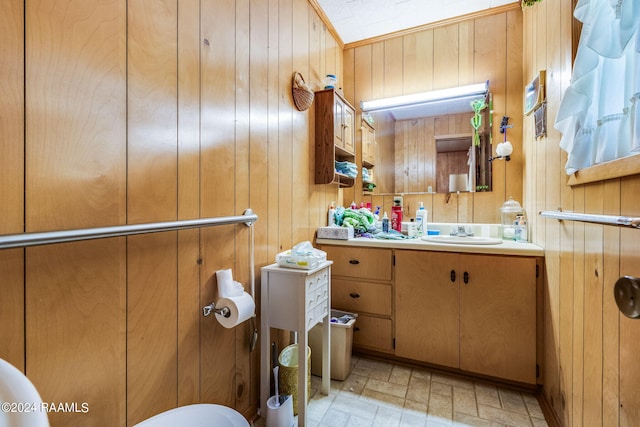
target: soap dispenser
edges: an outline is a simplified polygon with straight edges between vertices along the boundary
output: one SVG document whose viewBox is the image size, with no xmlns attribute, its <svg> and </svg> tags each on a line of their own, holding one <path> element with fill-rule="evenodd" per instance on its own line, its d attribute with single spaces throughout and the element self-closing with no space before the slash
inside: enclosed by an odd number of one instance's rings
<svg viewBox="0 0 640 427">
<path fill-rule="evenodd" d="M 428 212 L 424 208 L 423 202 L 420 202 L 419 208 L 416 212 L 417 234 L 417 236 L 422 236 L 426 234 L 427 229 L 426 224 Z"/>
</svg>

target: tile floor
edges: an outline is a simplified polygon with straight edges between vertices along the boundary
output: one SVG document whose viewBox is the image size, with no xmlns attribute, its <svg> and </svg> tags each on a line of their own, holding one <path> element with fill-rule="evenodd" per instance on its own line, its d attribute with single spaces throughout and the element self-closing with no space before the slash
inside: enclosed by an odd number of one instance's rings
<svg viewBox="0 0 640 427">
<path fill-rule="evenodd" d="M 391 363 L 353 356 L 352 361 L 353 370 L 344 382 L 332 380 L 330 396 L 326 396 L 318 391 L 321 385 L 321 378 L 312 376 L 311 397 L 307 411 L 307 426 L 312 427 L 348 427 L 371 426 L 390 427 L 489 426 L 493 427 L 508 426 L 548 426 L 534 393 L 521 392 L 460 377 L 431 371 L 424 368 L 412 368 Z M 266 425 L 261 418 L 253 425 L 260 427 Z"/>
</svg>

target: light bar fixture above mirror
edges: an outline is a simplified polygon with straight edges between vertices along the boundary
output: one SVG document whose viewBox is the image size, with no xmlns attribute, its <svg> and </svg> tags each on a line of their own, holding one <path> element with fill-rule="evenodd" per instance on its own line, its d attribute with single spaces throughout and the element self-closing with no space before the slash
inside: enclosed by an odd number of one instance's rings
<svg viewBox="0 0 640 427">
<path fill-rule="evenodd" d="M 437 114 L 454 114 L 462 112 L 471 111 L 470 102 L 487 94 L 489 89 L 489 81 L 486 82 L 464 86 L 455 87 L 413 94 L 367 101 L 361 101 L 360 105 L 363 112 L 388 111 L 392 112 L 397 119 L 404 119 L 413 118 L 410 116 L 418 116 L 415 110 L 421 110 L 419 115 L 424 117 L 430 115 L 429 111 L 437 111 Z"/>
</svg>

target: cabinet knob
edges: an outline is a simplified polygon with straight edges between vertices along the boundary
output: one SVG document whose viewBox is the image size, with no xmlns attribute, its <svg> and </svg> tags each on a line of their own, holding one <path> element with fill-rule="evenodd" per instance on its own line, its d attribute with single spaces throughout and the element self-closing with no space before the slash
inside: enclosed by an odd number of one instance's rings
<svg viewBox="0 0 640 427">
<path fill-rule="evenodd" d="M 351 259 L 350 261 L 349 259 L 349 263 L 353 265 L 355 265 L 359 264 L 359 260 L 355 259 Z"/>
<path fill-rule="evenodd" d="M 452 269 L 450 273 L 450 279 L 452 283 L 455 283 L 456 279 L 456 275 L 455 270 Z"/>
<path fill-rule="evenodd" d="M 359 332 L 360 330 L 360 328 L 356 326 L 355 328 L 354 326 L 354 332 Z"/>
<path fill-rule="evenodd" d="M 360 297 L 361 296 L 357 293 L 350 293 L 349 295 L 351 298 L 356 299 Z"/>
<path fill-rule="evenodd" d="M 469 273 L 465 271 L 463 275 L 463 280 L 465 284 L 468 284 L 469 282 Z"/>
</svg>

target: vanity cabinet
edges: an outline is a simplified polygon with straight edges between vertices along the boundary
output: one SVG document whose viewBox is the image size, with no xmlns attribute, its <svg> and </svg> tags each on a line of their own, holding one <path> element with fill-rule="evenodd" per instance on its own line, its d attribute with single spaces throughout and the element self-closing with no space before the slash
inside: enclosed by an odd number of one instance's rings
<svg viewBox="0 0 640 427">
<path fill-rule="evenodd" d="M 523 257 L 398 250 L 395 253 L 395 320 L 396 356 L 445 366 L 494 377 L 531 384 L 536 384 L 536 257 Z"/>
<path fill-rule="evenodd" d="M 335 172 L 335 161 L 347 161 L 355 164 L 355 109 L 337 92 L 333 88 L 315 92 L 315 184 L 322 184 L 337 183 L 343 187 L 349 187 L 354 185 L 354 179 Z"/>
<path fill-rule="evenodd" d="M 354 326 L 353 343 L 354 348 L 358 348 L 393 354 L 393 253 L 392 249 L 361 248 L 334 246 L 322 246 L 321 249 L 327 252 L 327 259 L 332 260 L 331 305 L 333 309 L 357 313 L 358 317 Z"/>
</svg>

